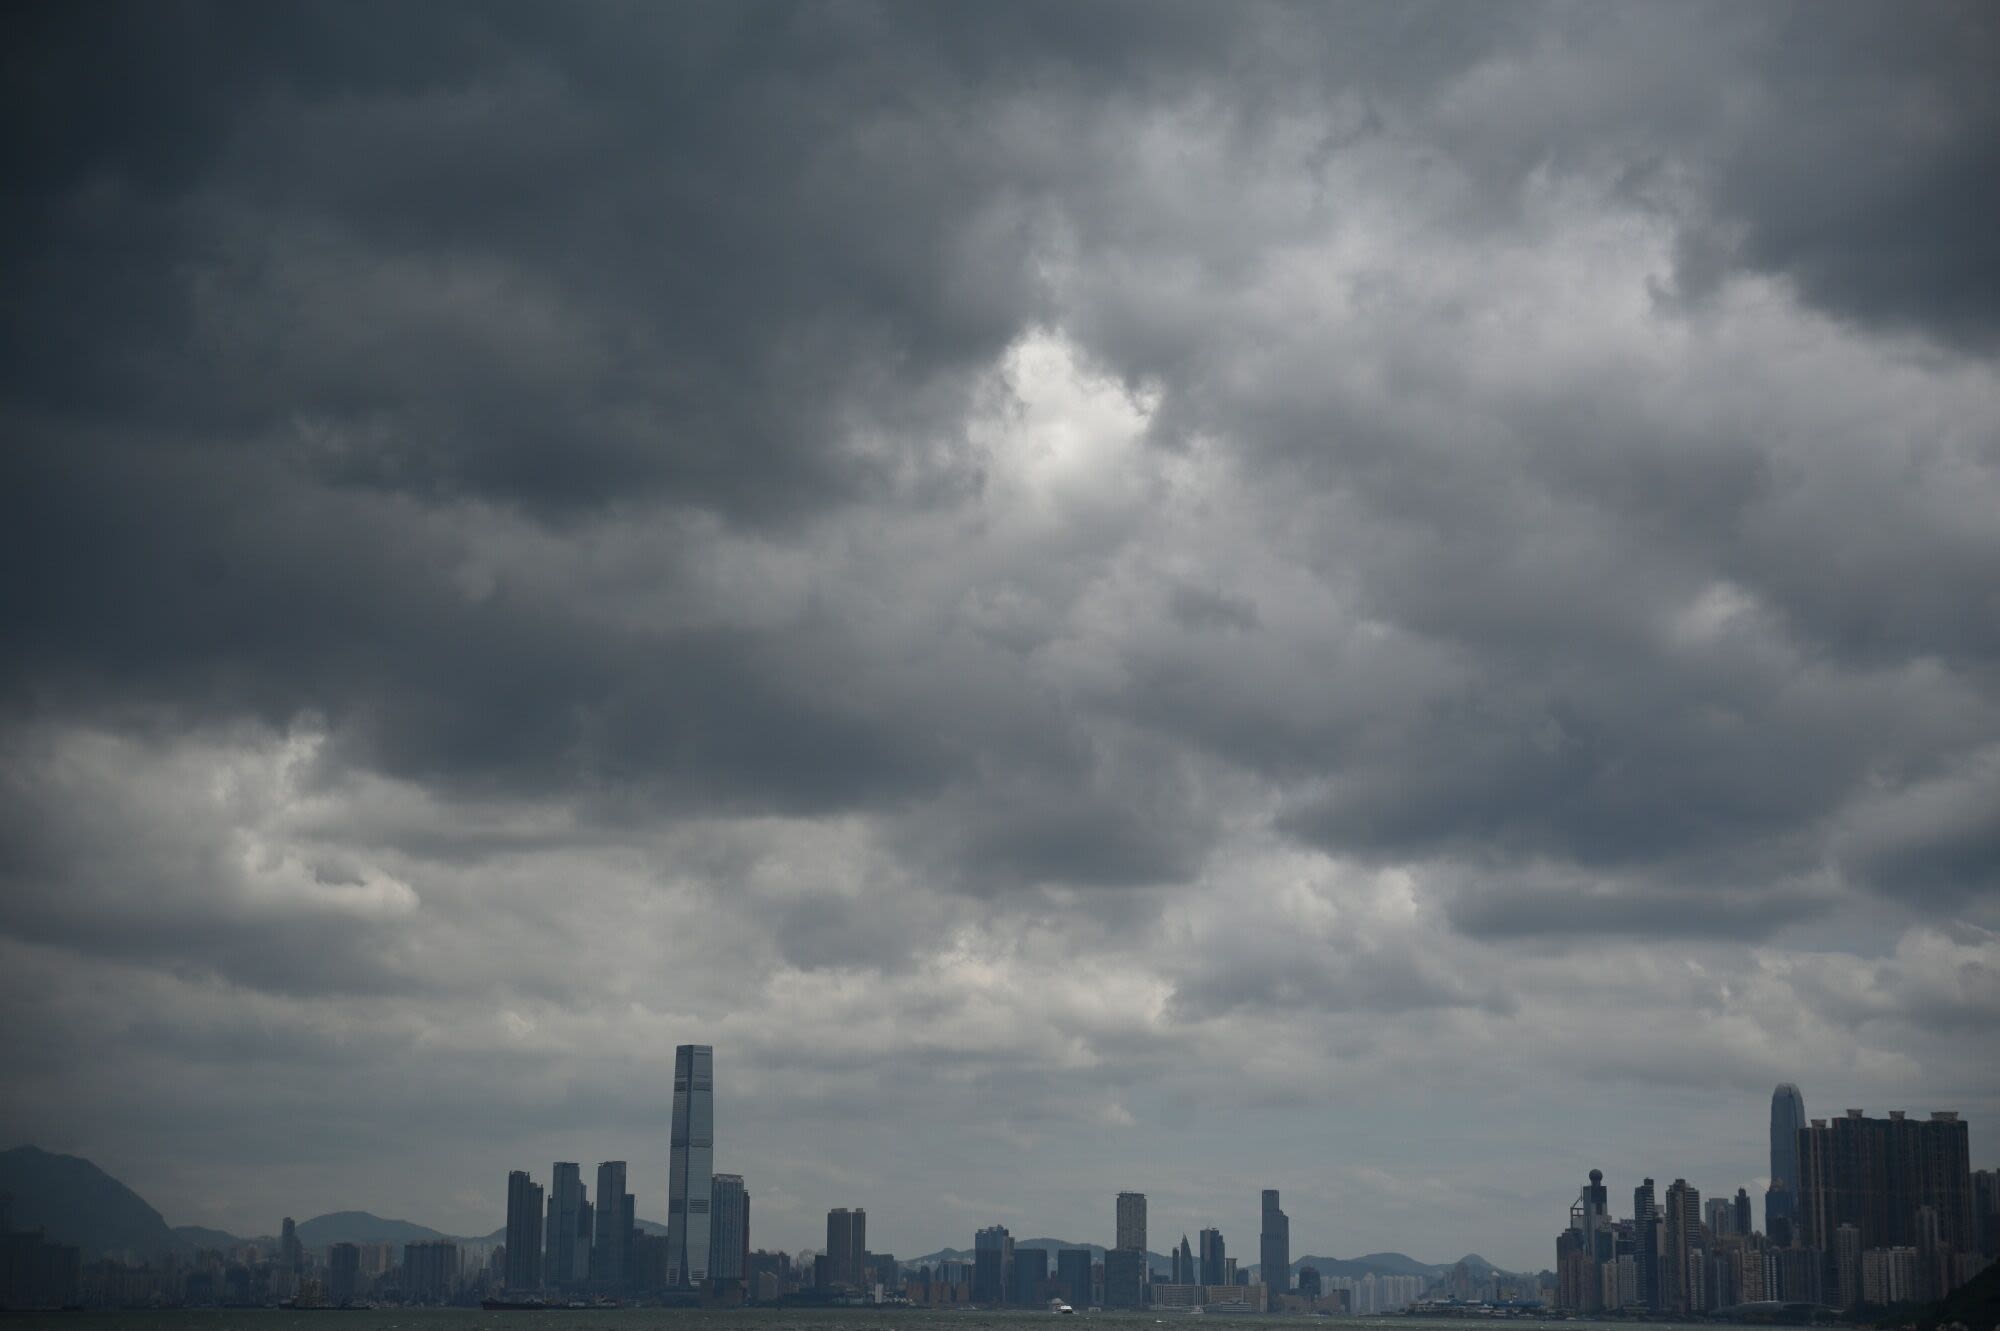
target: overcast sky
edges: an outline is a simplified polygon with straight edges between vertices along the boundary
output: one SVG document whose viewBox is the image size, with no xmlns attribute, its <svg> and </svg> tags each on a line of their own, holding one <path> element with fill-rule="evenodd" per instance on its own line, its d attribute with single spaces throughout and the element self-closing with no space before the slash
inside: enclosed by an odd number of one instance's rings
<svg viewBox="0 0 2000 1331">
<path fill-rule="evenodd" d="M 1173 6 L 1169 5 L 12 5 L 5 19 L 0 405 L 6 648 L 0 658 L 0 1138 L 88 1155 L 180 1222 L 270 1234 L 281 1216 L 355 1207 L 476 1234 L 500 1225 L 509 1168 L 628 1158 L 641 1215 L 664 1217 L 672 1046 L 716 1046 L 719 1167 L 747 1175 L 757 1247 L 819 1246 L 828 1206 L 866 1206 L 875 1250 L 968 1246 L 977 1226 L 1106 1242 L 1119 1188 L 1150 1194 L 1154 1248 L 1209 1223 L 1254 1255 L 1258 1188 L 1283 1188 L 1297 1254 L 1386 1250 L 1542 1268 L 1587 1168 L 1603 1167 L 1623 1215 L 1637 1175 L 1759 1190 L 1772 1084 L 1799 1082 L 1810 1112 L 1959 1109 L 1978 1167 L 2000 1152 L 2000 10 L 1990 4 Z"/>
</svg>

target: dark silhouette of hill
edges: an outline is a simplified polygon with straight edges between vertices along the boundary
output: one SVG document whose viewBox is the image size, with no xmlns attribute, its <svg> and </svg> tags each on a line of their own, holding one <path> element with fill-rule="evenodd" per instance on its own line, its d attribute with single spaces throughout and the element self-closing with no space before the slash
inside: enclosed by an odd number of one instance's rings
<svg viewBox="0 0 2000 1331">
<path fill-rule="evenodd" d="M 226 1231 L 203 1226 L 173 1226 L 172 1233 L 183 1247 L 191 1249 L 220 1249 L 232 1247 L 248 1241 Z M 265 1243 L 270 1244 L 275 1241 L 266 1239 Z"/>
<path fill-rule="evenodd" d="M 77 1246 L 84 1261 L 112 1253 L 127 1253 L 140 1257 L 184 1249 L 185 1243 L 167 1225 L 160 1213 L 122 1183 L 81 1157 L 51 1153 L 34 1146 L 21 1146 L 0 1152 L 0 1193 L 12 1194 L 11 1223 L 16 1229 L 40 1229 L 49 1240 Z"/>
<path fill-rule="evenodd" d="M 1974 1328 L 2000 1326 L 2000 1262 L 1990 1263 L 1969 1282 L 1941 1300 L 1895 1317 L 1883 1325 L 1914 1326 L 1927 1329 L 1956 1324 Z"/>
<path fill-rule="evenodd" d="M 348 1210 L 321 1215 L 299 1223 L 297 1229 L 299 1241 L 308 1249 L 323 1247 L 337 1242 L 360 1243 L 404 1243 L 452 1237 L 438 1230 L 402 1219 L 385 1219 L 364 1211 Z"/>
</svg>

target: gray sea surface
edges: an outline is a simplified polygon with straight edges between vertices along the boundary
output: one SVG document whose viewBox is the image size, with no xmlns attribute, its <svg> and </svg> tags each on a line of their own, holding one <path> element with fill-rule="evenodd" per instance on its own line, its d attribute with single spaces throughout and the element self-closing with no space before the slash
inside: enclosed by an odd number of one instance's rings
<svg viewBox="0 0 2000 1331">
<path fill-rule="evenodd" d="M 1633 1331 L 1633 1324 L 1548 1318 L 1458 1319 L 1191 1314 L 1183 1311 L 1087 1313 L 1064 1317 L 1037 1311 L 944 1312 L 920 1309 L 670 1309 L 652 1308 L 534 1311 L 387 1308 L 377 1310 L 299 1311 L 275 1309 L 200 1309 L 8 1314 L 0 1318 L 0 1331 L 45 1327 L 52 1331 L 656 1331 L 934 1331 L 1024 1331 L 1031 1323 L 1077 1331 L 1089 1324 L 1106 1324 L 1103 1331 L 1144 1331 L 1155 1326 L 1183 1331 L 1291 1331 L 1466 1331 L 1496 1324 L 1524 1331 Z M 1668 1323 L 1651 1324 L 1646 1331 L 1678 1331 Z"/>
</svg>

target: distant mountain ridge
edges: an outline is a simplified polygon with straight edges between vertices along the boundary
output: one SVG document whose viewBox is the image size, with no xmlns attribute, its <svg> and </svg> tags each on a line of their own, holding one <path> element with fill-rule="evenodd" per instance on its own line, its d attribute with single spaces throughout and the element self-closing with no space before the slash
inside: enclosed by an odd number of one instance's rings
<svg viewBox="0 0 2000 1331">
<path fill-rule="evenodd" d="M 365 1211 L 347 1210 L 318 1216 L 297 1224 L 299 1242 L 308 1249 L 324 1247 L 337 1242 L 358 1243 L 407 1243 L 453 1237 L 440 1231 L 407 1220 L 382 1218 Z"/>
<path fill-rule="evenodd" d="M 77 1246 L 84 1261 L 119 1253 L 145 1258 L 165 1253 L 189 1255 L 201 1248 L 227 1248 L 251 1242 L 275 1248 L 274 1235 L 247 1238 L 205 1226 L 168 1226 L 161 1214 L 128 1187 L 86 1159 L 23 1145 L 0 1152 L 0 1193 L 12 1194 L 11 1223 L 18 1229 L 41 1229 L 50 1240 Z M 499 1244 L 505 1240 L 504 1226 L 485 1235 L 457 1236 L 408 1220 L 381 1217 L 365 1211 L 347 1210 L 322 1214 L 298 1223 L 298 1238 L 309 1250 L 337 1243 L 401 1243 L 454 1238 L 467 1243 Z M 1396 1252 L 1376 1252 L 1352 1260 L 1308 1255 L 1292 1262 L 1293 1273 L 1310 1264 L 1324 1276 L 1411 1275 L 1435 1278 L 1448 1274 L 1459 1263 L 1427 1264 Z M 1015 1240 L 1016 1250 L 1089 1248 L 1094 1262 L 1103 1260 L 1105 1245 L 1042 1237 Z M 912 1266 L 974 1259 L 973 1250 L 946 1248 L 904 1262 Z M 1499 1269 L 1474 1253 L 1458 1260 L 1480 1275 Z M 1151 1267 L 1162 1273 L 1171 1270 L 1171 1255 L 1148 1252 Z M 666 1225 L 642 1218 L 635 1223 L 647 1234 L 665 1235 Z"/>
<path fill-rule="evenodd" d="M 1468 1254 L 1457 1262 L 1429 1264 L 1396 1252 L 1376 1252 L 1352 1259 L 1308 1255 L 1295 1260 L 1290 1267 L 1294 1276 L 1306 1265 L 1314 1266 L 1324 1276 L 1358 1278 L 1367 1275 L 1411 1275 L 1434 1279 L 1448 1275 L 1460 1261 L 1476 1272 L 1484 1273 L 1498 1269 L 1477 1254 Z M 1053 1251 L 1072 1248 L 1090 1248 L 1094 1261 L 1101 1261 L 1105 1250 L 1103 1245 L 1042 1237 L 1015 1240 L 1016 1251 L 1026 1248 Z M 933 1265 L 940 1261 L 973 1261 L 976 1253 L 969 1249 L 945 1248 L 907 1261 L 904 1265 Z M 1156 1270 L 1171 1271 L 1172 1256 L 1148 1251 L 1147 1257 Z M 1254 1265 L 1248 1269 L 1261 1275 L 1260 1268 Z"/>
<path fill-rule="evenodd" d="M 116 1252 L 142 1256 L 187 1250 L 186 1241 L 169 1228 L 161 1214 L 134 1192 L 87 1160 L 26 1145 L 0 1152 L 0 1192 L 11 1194 L 11 1224 L 17 1229 L 40 1229 L 50 1241 L 75 1245 L 86 1262 Z"/>
</svg>

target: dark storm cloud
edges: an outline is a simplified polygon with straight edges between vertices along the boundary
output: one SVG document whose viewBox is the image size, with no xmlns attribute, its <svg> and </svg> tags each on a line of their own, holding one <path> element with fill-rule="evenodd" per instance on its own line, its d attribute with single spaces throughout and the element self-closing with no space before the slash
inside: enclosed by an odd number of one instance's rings
<svg viewBox="0 0 2000 1331">
<path fill-rule="evenodd" d="M 1463 932 L 1490 939 L 1623 935 L 1646 939 L 1679 938 L 1766 939 L 1784 928 L 1813 920 L 1831 907 L 1823 895 L 1761 884 L 1732 891 L 1694 890 L 1676 886 L 1594 889 L 1574 885 L 1490 884 L 1467 890 L 1446 908 L 1452 924 Z"/>
<path fill-rule="evenodd" d="M 1717 135 L 1707 169 L 1709 220 L 1684 234 L 1682 278 L 1699 288 L 1733 265 L 1785 275 L 1811 301 L 1835 315 L 1891 328 L 1914 329 L 1975 352 L 1991 351 L 2000 335 L 2000 244 L 1989 221 L 2000 208 L 2000 18 L 1988 4 L 1960 3 L 1890 9 L 1864 4 L 1789 7 L 1765 12 L 1743 73 L 1746 103 L 1720 119 L 1738 133 Z"/>
<path fill-rule="evenodd" d="M 2000 503 L 1994 340 L 1994 17 L 1969 7 L 1093 5 L 15 5 L 5 19 L 6 204 L 0 219 L 0 539 L 8 649 L 0 664 L 0 943 L 13 1022 L 10 1131 L 217 1144 L 331 1142 L 321 1163 L 383 1191 L 328 1201 L 418 1212 L 496 1147 L 587 1156 L 597 1129 L 653 1133 L 642 1050 L 708 1037 L 738 1061 L 746 1149 L 776 1159 L 811 1119 L 813 1168 L 851 1157 L 886 1189 L 918 1147 L 961 1162 L 972 1196 L 1022 1186 L 1018 1159 L 1111 1123 L 1139 1160 L 1184 1153 L 1153 1119 L 1174 1106 L 1238 1177 L 1261 1136 L 1198 1120 L 1224 1100 L 1305 1143 L 1327 1107 L 1392 1118 L 1353 1087 L 1425 1098 L 1475 1058 L 1536 1092 L 1643 1020 L 1665 1043 L 1607 1064 L 1643 1109 L 1689 1068 L 1708 1086 L 1838 1074 L 1881 1087 L 1957 1078 L 1995 1001 Z M 477 1125 L 409 1170 L 379 1164 L 399 1095 Z M 1050 1231 L 1107 1181 L 1100 1160 L 1053 1184 Z M 248 1067 L 299 1128 L 226 1097 Z M 104 1048 L 163 1111 L 65 1052 Z M 770 1210 L 809 1231 L 816 1196 Z M 493 1198 L 454 1201 L 484 1233 Z"/>
</svg>

